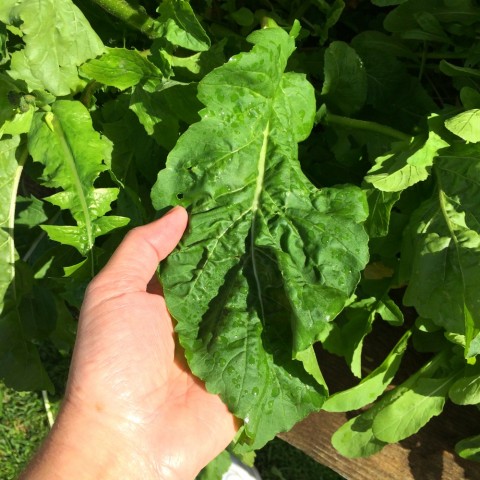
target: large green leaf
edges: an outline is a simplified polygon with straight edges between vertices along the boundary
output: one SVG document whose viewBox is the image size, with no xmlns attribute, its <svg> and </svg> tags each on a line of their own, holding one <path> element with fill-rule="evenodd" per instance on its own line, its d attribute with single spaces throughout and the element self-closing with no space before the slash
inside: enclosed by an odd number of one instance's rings
<svg viewBox="0 0 480 480">
<path fill-rule="evenodd" d="M 434 171 L 438 186 L 432 197 L 420 207 L 412 221 L 413 227 L 413 261 L 410 282 L 405 295 L 404 301 L 406 305 L 414 306 L 422 317 L 431 319 L 438 325 L 443 327 L 449 332 L 466 335 L 466 356 L 472 356 L 479 352 L 470 346 L 480 330 L 480 303 L 478 297 L 478 286 L 480 282 L 480 225 L 477 213 L 480 207 L 480 157 L 477 146 L 471 145 L 458 145 L 444 151 L 435 163 Z"/>
<path fill-rule="evenodd" d="M 89 59 L 100 55 L 104 49 L 103 43 L 92 29 L 81 11 L 75 6 L 71 0 L 20 0 L 12 4 L 8 11 L 0 11 L 6 22 L 19 26 L 25 46 L 22 50 L 14 52 L 11 59 L 11 66 L 10 75 L 14 78 L 26 81 L 30 89 L 45 89 L 58 96 L 67 95 L 79 88 L 83 84 L 78 76 L 77 67 Z"/>
<path fill-rule="evenodd" d="M 294 39 L 281 29 L 271 28 L 253 33 L 248 39 L 254 46 L 251 52 L 238 55 L 205 77 L 199 84 L 199 98 L 207 107 L 201 111 L 202 120 L 189 128 L 168 157 L 166 169 L 160 172 L 152 194 L 155 207 L 160 209 L 176 203 L 190 208 L 190 226 L 180 245 L 162 266 L 162 279 L 168 306 L 177 323 L 177 330 L 192 371 L 206 382 L 208 390 L 220 393 L 233 412 L 245 421 L 245 432 L 253 448 L 258 448 L 280 431 L 288 429 L 297 421 L 322 405 L 325 389 L 307 371 L 321 381 L 321 375 L 312 368 L 311 346 L 345 305 L 359 279 L 359 272 L 367 261 L 366 235 L 361 225 L 367 214 L 365 194 L 355 187 L 316 189 L 302 173 L 297 158 L 297 143 L 309 136 L 315 113 L 314 90 L 302 74 L 284 73 L 288 57 L 294 51 Z"/>
<path fill-rule="evenodd" d="M 44 388 L 53 389 L 52 385 L 42 365 L 37 349 L 31 340 L 31 332 L 25 329 L 24 320 L 20 311 L 22 284 L 30 282 L 31 278 L 21 278 L 30 276 L 24 269 L 16 268 L 19 263 L 18 255 L 15 249 L 14 240 L 14 227 L 16 196 L 21 173 L 28 154 L 26 146 L 21 144 L 19 136 L 0 141 L 0 210 L 0 378 L 4 379 L 6 384 L 17 389 L 39 389 Z"/>
<path fill-rule="evenodd" d="M 105 216 L 110 209 L 110 205 L 118 196 L 118 188 L 94 188 L 94 183 L 100 173 L 108 168 L 107 164 L 110 154 L 110 143 L 93 129 L 90 116 L 87 110 L 79 101 L 59 101 L 52 105 L 52 112 L 35 114 L 29 137 L 29 150 L 34 160 L 42 163 L 45 167 L 43 173 L 44 185 L 63 190 L 47 198 L 53 204 L 70 211 L 77 225 L 73 226 L 44 225 L 43 228 L 52 239 L 74 247 L 83 255 L 91 252 L 95 238 L 128 223 L 128 218 L 113 216 Z"/>
</svg>

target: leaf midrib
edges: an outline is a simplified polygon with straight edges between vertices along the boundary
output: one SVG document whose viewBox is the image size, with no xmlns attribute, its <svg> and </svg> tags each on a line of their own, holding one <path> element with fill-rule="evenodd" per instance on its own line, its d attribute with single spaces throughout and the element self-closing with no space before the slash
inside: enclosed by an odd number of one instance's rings
<svg viewBox="0 0 480 480">
<path fill-rule="evenodd" d="M 54 132 L 59 140 L 61 149 L 63 150 L 67 168 L 70 170 L 73 180 L 74 188 L 77 192 L 81 208 L 85 222 L 85 226 L 87 237 L 88 251 L 91 251 L 94 242 L 93 237 L 92 222 L 89 213 L 89 211 L 86 199 L 78 173 L 75 162 L 75 158 L 60 122 L 56 116 L 54 116 L 51 122 L 54 128 Z"/>
</svg>

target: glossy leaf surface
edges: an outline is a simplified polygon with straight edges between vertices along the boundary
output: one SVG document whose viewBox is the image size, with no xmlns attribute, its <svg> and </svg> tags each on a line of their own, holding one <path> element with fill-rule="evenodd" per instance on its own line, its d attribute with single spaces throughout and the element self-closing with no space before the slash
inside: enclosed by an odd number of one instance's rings
<svg viewBox="0 0 480 480">
<path fill-rule="evenodd" d="M 152 194 L 156 209 L 179 203 L 191 208 L 190 227 L 178 250 L 172 254 L 162 268 L 162 277 L 168 306 L 177 323 L 177 331 L 193 372 L 206 381 L 207 389 L 221 394 L 234 413 L 244 420 L 247 440 L 256 448 L 322 404 L 326 388 L 307 373 L 302 361 L 312 366 L 305 353 L 343 307 L 359 279 L 359 271 L 367 261 L 366 238 L 361 222 L 366 219 L 366 201 L 362 192 L 352 187 L 317 190 L 301 172 L 297 158 L 297 143 L 307 137 L 311 129 L 315 112 L 313 90 L 302 74 L 284 73 L 287 60 L 294 49 L 294 39 L 282 30 L 274 28 L 256 32 L 248 38 L 254 45 L 251 52 L 239 55 L 205 77 L 199 85 L 199 98 L 207 107 L 201 111 L 202 121 L 191 126 L 168 157 L 166 169 L 160 172 Z"/>
</svg>

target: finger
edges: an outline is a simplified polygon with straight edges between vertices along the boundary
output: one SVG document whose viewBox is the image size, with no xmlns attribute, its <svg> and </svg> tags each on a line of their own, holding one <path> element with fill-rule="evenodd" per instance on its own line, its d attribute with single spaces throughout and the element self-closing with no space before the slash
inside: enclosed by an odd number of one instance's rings
<svg viewBox="0 0 480 480">
<path fill-rule="evenodd" d="M 186 227 L 188 218 L 186 210 L 181 207 L 175 207 L 160 219 L 146 225 L 132 229 L 126 236 L 114 253 L 109 261 L 95 279 L 95 286 L 111 286 L 115 291 L 116 295 L 129 292 L 140 291 L 146 291 L 147 285 L 152 278 L 160 261 L 164 259 L 175 247 L 181 238 Z"/>
</svg>

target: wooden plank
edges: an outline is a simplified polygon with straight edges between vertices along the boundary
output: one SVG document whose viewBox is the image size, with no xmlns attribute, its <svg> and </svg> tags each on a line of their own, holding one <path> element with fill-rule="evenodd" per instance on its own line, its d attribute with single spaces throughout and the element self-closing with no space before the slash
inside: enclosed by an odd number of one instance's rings
<svg viewBox="0 0 480 480">
<path fill-rule="evenodd" d="M 333 433 L 350 418 L 359 412 L 348 413 L 350 414 L 321 412 L 313 414 L 295 426 L 290 432 L 278 436 L 303 451 L 317 461 L 329 467 L 350 480 L 480 480 L 480 464 L 462 459 L 454 453 L 454 447 L 457 441 L 480 433 L 480 411 L 474 407 L 457 406 L 448 402 L 443 413 L 432 420 L 415 435 L 397 444 L 386 446 L 382 451 L 371 457 L 358 459 L 347 459 L 338 454 L 331 444 L 330 439 Z M 373 332 L 367 338 L 364 349 L 363 363 L 365 374 L 378 366 L 402 334 L 406 328 L 392 328 L 384 322 L 375 322 Z M 319 349 L 317 355 L 322 371 L 332 393 L 350 387 L 359 382 L 351 374 L 344 361 Z M 421 354 L 410 348 L 402 362 L 402 366 L 395 380 L 395 384 L 399 384 L 424 364 L 432 354 Z M 410 324 L 417 315 L 413 315 Z"/>
<path fill-rule="evenodd" d="M 398 444 L 386 446 L 380 453 L 368 458 L 348 459 L 337 453 L 330 443 L 331 435 L 348 419 L 346 414 L 322 412 L 313 414 L 295 426 L 290 432 L 280 435 L 280 437 L 321 463 L 331 468 L 349 480 L 480 480 L 480 465 L 463 459 L 452 453 L 455 443 L 466 436 L 478 433 L 480 422 L 479 410 L 450 405 L 442 415 L 432 420 L 417 434 Z"/>
</svg>

